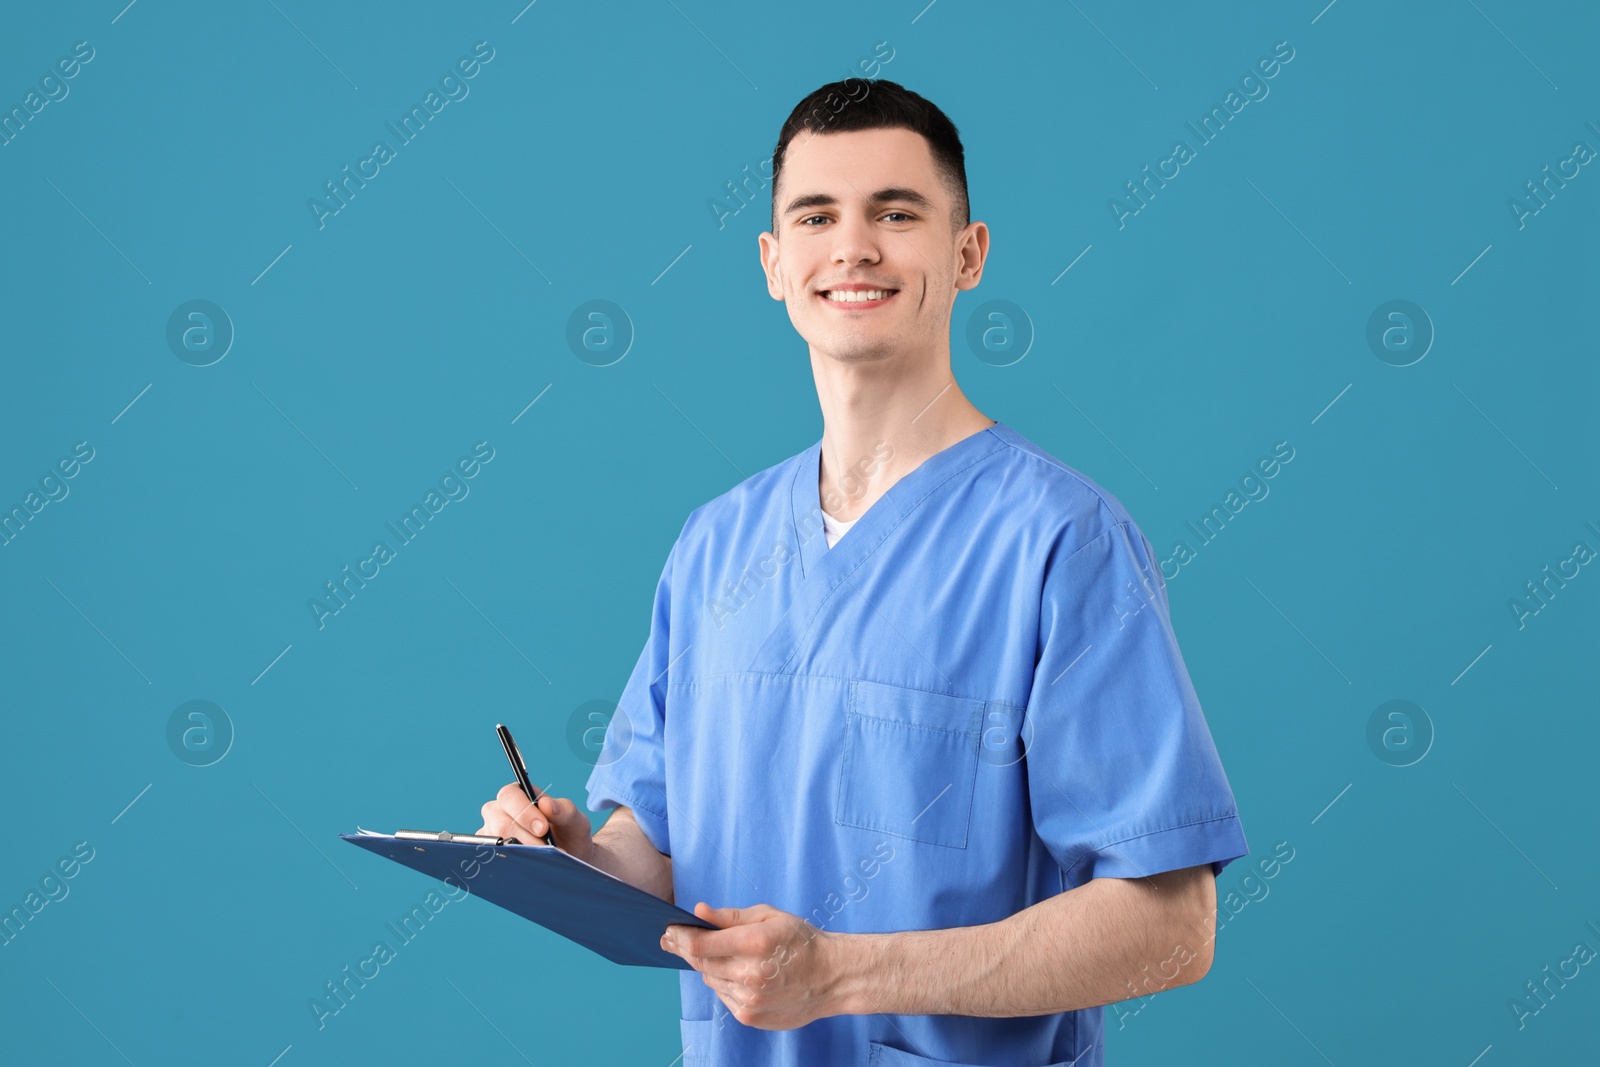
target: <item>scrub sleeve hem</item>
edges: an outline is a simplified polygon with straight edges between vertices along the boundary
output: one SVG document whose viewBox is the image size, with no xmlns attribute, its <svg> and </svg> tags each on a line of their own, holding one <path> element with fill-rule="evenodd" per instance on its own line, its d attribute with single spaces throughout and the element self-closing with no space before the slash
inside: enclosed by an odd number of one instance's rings
<svg viewBox="0 0 1600 1067">
<path fill-rule="evenodd" d="M 1215 877 L 1233 860 L 1248 854 L 1249 850 L 1237 812 L 1120 840 L 1086 852 L 1069 867 L 1063 869 L 1064 887 L 1075 887 L 1097 877 L 1135 878 L 1210 862 Z"/>
<path fill-rule="evenodd" d="M 643 801 L 629 791 L 601 777 L 592 781 L 589 790 L 589 809 L 597 811 L 603 811 L 618 805 L 624 805 L 629 808 L 644 835 L 658 852 L 670 856 L 667 817 L 655 809 L 657 805 Z"/>
</svg>

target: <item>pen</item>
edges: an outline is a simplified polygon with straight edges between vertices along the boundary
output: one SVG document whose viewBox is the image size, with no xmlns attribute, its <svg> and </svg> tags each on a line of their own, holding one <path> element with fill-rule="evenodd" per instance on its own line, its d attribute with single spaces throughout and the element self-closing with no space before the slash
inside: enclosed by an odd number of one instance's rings
<svg viewBox="0 0 1600 1067">
<path fill-rule="evenodd" d="M 507 727 L 502 724 L 497 724 L 496 730 L 520 787 L 531 803 L 536 806 L 541 795 L 533 787 L 523 759 Z M 544 839 L 547 845 L 554 846 L 553 836 L 547 829 Z M 547 828 L 550 822 L 546 817 Z"/>
</svg>

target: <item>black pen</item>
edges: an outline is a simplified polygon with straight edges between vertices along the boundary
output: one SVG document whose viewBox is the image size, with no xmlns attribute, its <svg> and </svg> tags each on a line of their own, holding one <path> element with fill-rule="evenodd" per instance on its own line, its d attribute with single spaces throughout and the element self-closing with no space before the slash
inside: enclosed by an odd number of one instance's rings
<svg viewBox="0 0 1600 1067">
<path fill-rule="evenodd" d="M 524 761 L 507 727 L 502 724 L 497 724 L 497 732 L 520 788 L 537 810 L 537 805 L 540 795 L 533 787 Z M 554 846 L 553 836 L 548 830 L 544 837 L 546 845 Z M 549 819 L 545 817 L 548 828 Z"/>
</svg>

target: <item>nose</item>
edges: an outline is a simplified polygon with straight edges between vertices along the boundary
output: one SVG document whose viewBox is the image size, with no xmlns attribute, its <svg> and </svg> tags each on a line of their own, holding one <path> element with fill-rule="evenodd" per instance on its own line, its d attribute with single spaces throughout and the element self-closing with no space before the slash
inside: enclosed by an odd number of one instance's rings
<svg viewBox="0 0 1600 1067">
<path fill-rule="evenodd" d="M 881 255 L 876 234 L 872 230 L 871 221 L 853 216 L 842 218 L 833 228 L 832 262 L 842 265 L 852 265 L 862 263 L 876 263 L 880 261 Z"/>
</svg>

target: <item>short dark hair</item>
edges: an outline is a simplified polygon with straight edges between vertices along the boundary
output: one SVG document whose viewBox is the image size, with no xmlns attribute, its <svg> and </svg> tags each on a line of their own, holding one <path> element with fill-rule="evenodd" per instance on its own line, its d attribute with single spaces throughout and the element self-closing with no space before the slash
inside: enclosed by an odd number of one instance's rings
<svg viewBox="0 0 1600 1067">
<path fill-rule="evenodd" d="M 957 232 L 968 224 L 970 211 L 963 148 L 956 126 L 936 105 L 898 83 L 885 79 L 871 80 L 852 78 L 823 85 L 802 99 L 785 121 L 772 156 L 773 234 L 778 236 L 777 192 L 787 146 L 800 132 L 829 133 L 886 128 L 903 128 L 921 135 L 928 142 L 936 167 L 952 199 L 952 231 Z"/>
</svg>

